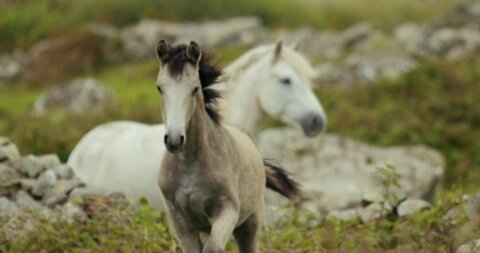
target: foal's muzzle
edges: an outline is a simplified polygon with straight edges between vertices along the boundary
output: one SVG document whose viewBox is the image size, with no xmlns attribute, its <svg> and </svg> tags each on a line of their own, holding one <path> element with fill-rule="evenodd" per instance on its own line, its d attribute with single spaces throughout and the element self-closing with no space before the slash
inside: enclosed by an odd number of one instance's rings
<svg viewBox="0 0 480 253">
<path fill-rule="evenodd" d="M 324 130 L 325 126 L 325 122 L 324 118 L 321 114 L 314 112 L 310 112 L 312 113 L 307 113 L 305 116 L 300 119 L 300 123 L 304 133 L 306 136 L 311 137 L 315 136 Z"/>
<path fill-rule="evenodd" d="M 168 151 L 172 153 L 177 153 L 181 152 L 185 144 L 186 139 L 184 135 L 178 135 L 166 134 L 164 137 L 164 142 Z"/>
</svg>

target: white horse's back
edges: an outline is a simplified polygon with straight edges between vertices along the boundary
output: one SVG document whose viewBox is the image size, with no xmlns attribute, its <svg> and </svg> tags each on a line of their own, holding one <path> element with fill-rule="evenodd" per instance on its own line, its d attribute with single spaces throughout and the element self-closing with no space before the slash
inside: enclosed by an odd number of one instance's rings
<svg viewBox="0 0 480 253">
<path fill-rule="evenodd" d="M 165 149 L 163 138 L 165 133 L 164 125 L 149 125 L 126 121 L 119 121 L 100 125 L 86 134 L 76 146 L 69 158 L 68 163 L 77 175 L 81 179 L 90 187 L 96 191 L 106 193 L 121 192 L 127 195 L 133 202 L 142 197 L 146 197 L 151 205 L 161 208 L 161 197 L 157 182 L 161 162 Z"/>
</svg>

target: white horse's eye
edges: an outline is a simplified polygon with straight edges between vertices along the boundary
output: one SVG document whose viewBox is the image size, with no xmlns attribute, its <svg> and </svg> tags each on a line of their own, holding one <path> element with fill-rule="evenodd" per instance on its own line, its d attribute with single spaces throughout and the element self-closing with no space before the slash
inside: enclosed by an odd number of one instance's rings
<svg viewBox="0 0 480 253">
<path fill-rule="evenodd" d="M 285 85 L 290 85 L 291 83 L 291 82 L 290 78 L 282 78 L 281 77 L 280 82 Z"/>
<path fill-rule="evenodd" d="M 192 96 L 193 96 L 198 92 L 199 88 L 198 86 L 194 88 L 192 92 Z"/>
</svg>

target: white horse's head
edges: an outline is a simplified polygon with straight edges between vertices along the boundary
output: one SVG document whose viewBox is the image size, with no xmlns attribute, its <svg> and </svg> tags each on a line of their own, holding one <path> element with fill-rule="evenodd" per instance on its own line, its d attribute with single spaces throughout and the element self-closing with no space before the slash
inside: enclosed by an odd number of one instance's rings
<svg viewBox="0 0 480 253">
<path fill-rule="evenodd" d="M 323 131 L 326 127 L 327 120 L 323 107 L 314 93 L 311 84 L 311 80 L 314 76 L 314 70 L 306 59 L 292 48 L 287 46 L 283 46 L 279 41 L 272 49 L 269 54 L 262 58 L 259 63 L 261 66 L 256 74 L 258 78 L 258 90 L 257 94 L 259 103 L 261 107 L 269 116 L 280 119 L 285 123 L 301 128 L 306 136 L 314 136 Z"/>
</svg>

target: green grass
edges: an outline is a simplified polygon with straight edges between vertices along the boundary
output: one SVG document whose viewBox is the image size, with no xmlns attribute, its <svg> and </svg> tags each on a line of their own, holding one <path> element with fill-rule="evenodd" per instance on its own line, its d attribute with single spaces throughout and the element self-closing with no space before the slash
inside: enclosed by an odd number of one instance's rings
<svg viewBox="0 0 480 253">
<path fill-rule="evenodd" d="M 287 215 L 275 224 L 265 229 L 261 238 L 261 252 L 289 252 L 294 253 L 317 252 L 393 252 L 452 252 L 458 245 L 474 238 L 480 231 L 478 226 L 468 225 L 466 215 L 462 211 L 461 192 L 455 192 L 444 196 L 433 209 L 415 214 L 406 218 L 392 218 L 363 223 L 356 221 L 343 222 L 333 219 L 329 219 L 319 222 L 308 213 L 286 209 Z M 65 221 L 51 221 L 34 214 L 24 214 L 11 218 L 0 215 L 0 227 L 5 228 L 15 224 L 17 231 L 34 223 L 36 228 L 20 236 L 14 236 L 8 240 L 9 229 L 0 230 L 0 252 L 52 252 L 106 252 L 176 252 L 176 245 L 169 232 L 165 216 L 159 212 L 146 206 L 134 210 L 121 206 L 116 208 L 109 208 L 87 221 L 70 223 Z M 460 210 L 453 220 L 446 220 L 442 218 L 452 207 Z M 227 253 L 238 252 L 231 241 L 227 247 Z"/>
<path fill-rule="evenodd" d="M 8 0 L 0 2 L 0 50 L 11 50 L 18 47 L 23 48 L 29 47 L 36 41 L 58 34 L 71 31 L 89 22 L 99 22 L 108 23 L 120 27 L 134 23 L 143 18 L 152 18 L 176 21 L 200 21 L 208 19 L 221 19 L 233 16 L 240 16 L 253 15 L 260 17 L 266 25 L 277 27 L 291 27 L 308 26 L 324 29 L 342 29 L 361 21 L 366 21 L 381 29 L 390 30 L 397 25 L 406 20 L 421 22 L 430 20 L 444 13 L 457 4 L 459 0 L 418 1 L 412 0 L 329 0 L 325 1 L 261 0 L 250 1 L 236 0 L 160 0 L 150 1 L 124 0 L 120 2 L 113 0 L 96 1 L 92 0 L 75 1 L 41 0 L 34 1 L 28 0 Z"/>
</svg>

